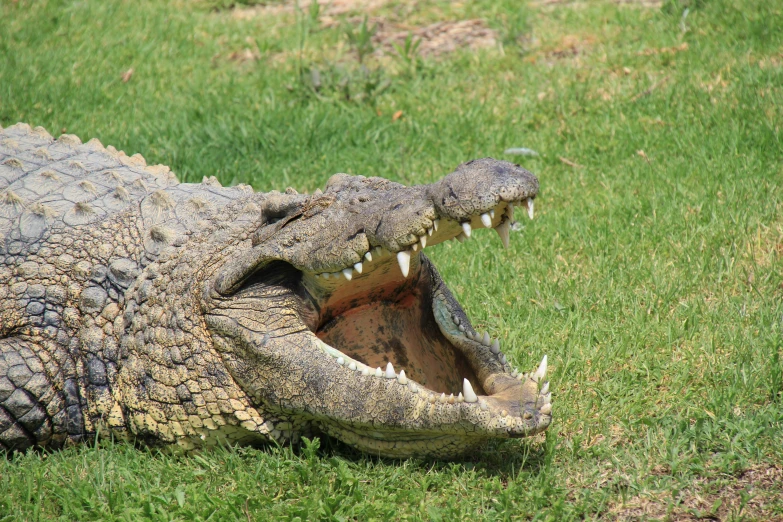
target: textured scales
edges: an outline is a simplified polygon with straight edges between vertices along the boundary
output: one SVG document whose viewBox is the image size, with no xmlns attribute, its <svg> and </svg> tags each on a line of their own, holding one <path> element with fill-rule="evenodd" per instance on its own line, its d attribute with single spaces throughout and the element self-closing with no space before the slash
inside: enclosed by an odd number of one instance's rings
<svg viewBox="0 0 783 522">
<path fill-rule="evenodd" d="M 495 228 L 506 245 L 514 204 L 531 206 L 539 184 L 529 172 L 509 163 L 486 159 L 465 164 L 436 184 L 408 187 L 383 179 L 337 174 L 314 196 L 294 192 L 254 193 L 249 186 L 222 187 L 213 176 L 198 184 L 181 184 L 166 166 L 147 166 L 141 155 L 128 156 L 93 139 L 84 145 L 72 134 L 53 139 L 44 129 L 18 124 L 0 132 L 0 449 L 20 450 L 33 446 L 55 448 L 105 432 L 155 443 L 174 443 L 185 449 L 226 442 L 294 441 L 311 432 L 324 432 L 365 451 L 388 456 L 458 456 L 490 437 L 520 437 L 543 431 L 551 421 L 550 387 L 545 381 L 546 361 L 529 377 L 510 367 L 498 341 L 476 331 L 421 249 L 449 239 L 464 239 L 475 228 Z"/>
</svg>

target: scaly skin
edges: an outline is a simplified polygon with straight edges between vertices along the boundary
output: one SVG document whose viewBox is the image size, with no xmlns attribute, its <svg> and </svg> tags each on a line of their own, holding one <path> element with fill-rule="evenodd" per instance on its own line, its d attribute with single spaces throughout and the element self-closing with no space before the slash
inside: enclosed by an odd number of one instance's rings
<svg viewBox="0 0 783 522">
<path fill-rule="evenodd" d="M 34 446 L 54 448 L 107 432 L 152 443 L 172 443 L 185 450 L 225 442 L 296 441 L 301 435 L 320 431 L 373 454 L 400 457 L 415 455 L 454 457 L 493 437 L 521 437 L 543 431 L 552 420 L 545 361 L 530 377 L 511 369 L 497 342 L 477 333 L 421 249 L 486 226 L 496 228 L 506 244 L 514 203 L 531 205 L 539 187 L 536 178 L 518 166 L 488 158 L 467 163 L 433 185 L 408 187 L 383 179 L 337 174 L 315 195 L 253 192 L 248 186 L 223 187 L 212 177 L 199 184 L 180 184 L 166 166 L 147 167 L 139 155 L 129 157 L 94 140 L 82 145 L 76 136 L 64 135 L 55 141 L 44 129 L 18 124 L 0 132 L 0 449 L 19 450 Z"/>
</svg>

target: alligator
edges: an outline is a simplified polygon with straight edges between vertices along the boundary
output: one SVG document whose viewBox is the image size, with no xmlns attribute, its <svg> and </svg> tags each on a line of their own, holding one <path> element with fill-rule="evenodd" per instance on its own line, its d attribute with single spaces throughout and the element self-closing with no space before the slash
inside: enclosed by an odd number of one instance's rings
<svg viewBox="0 0 783 522">
<path fill-rule="evenodd" d="M 542 432 L 551 424 L 552 412 L 546 358 L 527 374 L 513 368 L 497 340 L 475 329 L 423 250 L 448 240 L 465 240 L 478 228 L 493 228 L 507 248 L 515 207 L 532 216 L 539 180 L 519 165 L 487 158 L 466 162 L 436 183 L 410 187 L 378 177 L 336 174 L 311 195 L 291 189 L 260 194 L 247 185 L 224 187 L 211 175 L 199 183 L 180 183 L 168 166 L 148 166 L 140 154 L 130 156 L 93 138 L 85 144 L 69 133 L 55 139 L 41 127 L 17 124 L 0 131 L 0 449 L 8 453 L 33 447 L 54 449 L 103 435 L 188 451 L 224 444 L 296 443 L 304 436 L 327 435 L 367 453 L 388 457 L 458 457 L 495 438 L 521 438 Z"/>
</svg>

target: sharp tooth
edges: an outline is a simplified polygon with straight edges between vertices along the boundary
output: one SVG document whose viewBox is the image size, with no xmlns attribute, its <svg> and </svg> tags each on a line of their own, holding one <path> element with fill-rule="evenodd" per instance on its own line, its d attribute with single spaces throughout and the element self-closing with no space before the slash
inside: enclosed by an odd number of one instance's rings
<svg viewBox="0 0 783 522">
<path fill-rule="evenodd" d="M 367 261 L 370 262 L 372 261 L 372 255 L 370 251 L 367 251 L 364 256 Z"/>
<path fill-rule="evenodd" d="M 362 262 L 358 262 L 353 266 L 354 270 L 356 270 L 357 273 L 361 274 L 363 270 L 363 267 Z"/>
<path fill-rule="evenodd" d="M 489 213 L 491 218 L 494 219 L 495 217 L 495 209 L 493 209 L 495 208 L 491 209 Z"/>
<path fill-rule="evenodd" d="M 502 364 L 506 364 L 507 363 L 507 359 L 505 354 L 501 354 L 500 358 L 499 359 Z"/>
<path fill-rule="evenodd" d="M 458 403 L 464 402 L 464 398 L 462 393 L 460 392 L 457 397 L 456 399 Z"/>
<path fill-rule="evenodd" d="M 397 258 L 399 266 L 403 276 L 407 278 L 409 272 L 410 264 L 410 259 L 411 255 L 409 251 L 401 251 L 397 253 Z"/>
<path fill-rule="evenodd" d="M 431 227 L 427 229 L 427 234 L 430 236 L 432 236 L 434 229 L 433 231 L 433 227 Z"/>
<path fill-rule="evenodd" d="M 508 248 L 510 239 L 510 222 L 504 219 L 498 225 L 495 229 L 499 236 L 505 249 Z"/>
<path fill-rule="evenodd" d="M 418 388 L 415 383 L 411 382 L 409 382 L 409 388 L 412 393 L 418 393 Z"/>
<path fill-rule="evenodd" d="M 381 377 L 383 376 L 383 372 L 380 367 L 377 367 L 375 371 L 375 376 L 377 377 Z"/>
<path fill-rule="evenodd" d="M 393 366 L 391 362 L 388 362 L 387 365 L 385 372 L 385 378 L 390 379 L 395 378 L 396 376 Z"/>
<path fill-rule="evenodd" d="M 491 228 L 492 226 L 492 219 L 489 213 L 482 213 L 480 217 L 481 221 L 485 228 Z"/>
<path fill-rule="evenodd" d="M 545 355 L 542 360 L 538 368 L 532 377 L 533 380 L 537 382 L 541 382 L 546 375 L 547 369 L 547 356 Z"/>
<path fill-rule="evenodd" d="M 436 232 L 438 229 L 439 223 L 439 219 L 435 219 L 433 222 L 433 227 Z"/>
<path fill-rule="evenodd" d="M 542 386 L 540 394 L 542 395 L 546 395 L 549 391 L 549 383 L 548 381 Z"/>
<path fill-rule="evenodd" d="M 408 381 L 405 374 L 404 370 L 401 370 L 398 376 L 397 375 L 397 380 L 399 384 L 403 385 L 407 384 Z"/>
<path fill-rule="evenodd" d="M 452 392 L 448 398 L 448 402 L 449 404 L 453 404 L 457 401 L 456 400 L 454 396 Z"/>
<path fill-rule="evenodd" d="M 369 368 L 365 367 L 364 369 L 363 367 L 361 374 L 364 376 L 369 376 L 370 372 Z"/>
<path fill-rule="evenodd" d="M 514 206 L 512 202 L 508 202 L 507 205 L 507 213 L 510 221 L 513 221 L 514 207 Z"/>
<path fill-rule="evenodd" d="M 350 281 L 352 279 L 352 275 L 353 269 L 351 268 L 347 268 L 343 270 L 342 271 L 342 272 L 345 278 Z"/>
<path fill-rule="evenodd" d="M 491 342 L 490 336 L 489 336 L 488 332 L 484 332 L 484 335 L 482 339 L 481 340 L 482 344 L 486 346 L 490 346 Z"/>
<path fill-rule="evenodd" d="M 453 321 L 456 325 L 459 325 L 460 323 L 460 318 L 455 313 L 452 317 Z"/>
<path fill-rule="evenodd" d="M 490 351 L 494 354 L 496 354 L 500 352 L 500 347 L 499 340 L 495 339 L 492 343 L 490 347 Z"/>
<path fill-rule="evenodd" d="M 344 365 L 345 361 L 343 357 L 338 357 L 336 361 L 339 365 Z"/>
<path fill-rule="evenodd" d="M 463 389 L 462 393 L 464 396 L 465 402 L 474 403 L 478 401 L 478 399 L 469 381 L 465 378 L 463 381 Z"/>
<path fill-rule="evenodd" d="M 351 361 L 348 366 L 350 370 L 351 370 L 355 371 L 357 368 L 356 363 L 352 361 Z"/>
<path fill-rule="evenodd" d="M 488 405 L 485 401 L 481 400 L 483 401 L 479 401 L 480 408 L 483 410 L 488 410 Z"/>
<path fill-rule="evenodd" d="M 427 240 L 427 236 L 425 235 L 423 235 L 419 237 L 419 240 L 421 244 L 421 248 L 424 249 L 426 246 Z"/>
<path fill-rule="evenodd" d="M 518 371 L 515 367 L 511 373 L 512 377 L 516 378 L 518 374 Z"/>
<path fill-rule="evenodd" d="M 461 243 L 465 241 L 466 237 L 464 233 L 461 232 L 460 234 L 455 237 L 455 239 Z"/>
<path fill-rule="evenodd" d="M 459 331 L 461 332 L 465 332 L 465 326 L 461 324 L 458 327 Z"/>
<path fill-rule="evenodd" d="M 416 243 L 412 245 L 412 249 L 414 252 L 418 250 L 418 245 L 419 247 L 418 243 Z"/>
<path fill-rule="evenodd" d="M 544 404 L 539 410 L 542 414 L 546 415 L 550 415 L 552 409 L 551 404 Z"/>
<path fill-rule="evenodd" d="M 464 222 L 461 224 L 463 231 L 464 234 L 468 239 L 471 235 L 471 226 L 469 222 Z"/>
<path fill-rule="evenodd" d="M 542 397 L 541 403 L 544 404 L 551 404 L 551 394 L 547 393 L 548 394 L 543 394 Z"/>
<path fill-rule="evenodd" d="M 322 272 L 321 277 L 324 279 L 329 279 L 329 273 L 323 273 Z"/>
<path fill-rule="evenodd" d="M 445 393 L 441 393 L 443 394 L 438 399 L 440 403 L 445 403 L 447 402 L 447 398 L 445 395 Z"/>
<path fill-rule="evenodd" d="M 532 220 L 534 217 L 534 201 L 531 197 L 526 200 L 527 204 L 527 209 L 529 217 Z"/>
</svg>

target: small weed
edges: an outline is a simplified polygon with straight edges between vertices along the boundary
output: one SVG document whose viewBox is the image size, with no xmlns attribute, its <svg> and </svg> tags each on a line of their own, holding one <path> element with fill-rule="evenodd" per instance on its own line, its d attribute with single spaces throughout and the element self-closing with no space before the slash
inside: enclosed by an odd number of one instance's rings
<svg viewBox="0 0 783 522">
<path fill-rule="evenodd" d="M 365 15 L 360 24 L 356 27 L 349 25 L 345 28 L 345 35 L 350 45 L 356 53 L 359 64 L 363 64 L 366 57 L 373 53 L 375 49 L 373 39 L 378 29 L 377 24 L 369 25 L 367 16 Z"/>
</svg>

